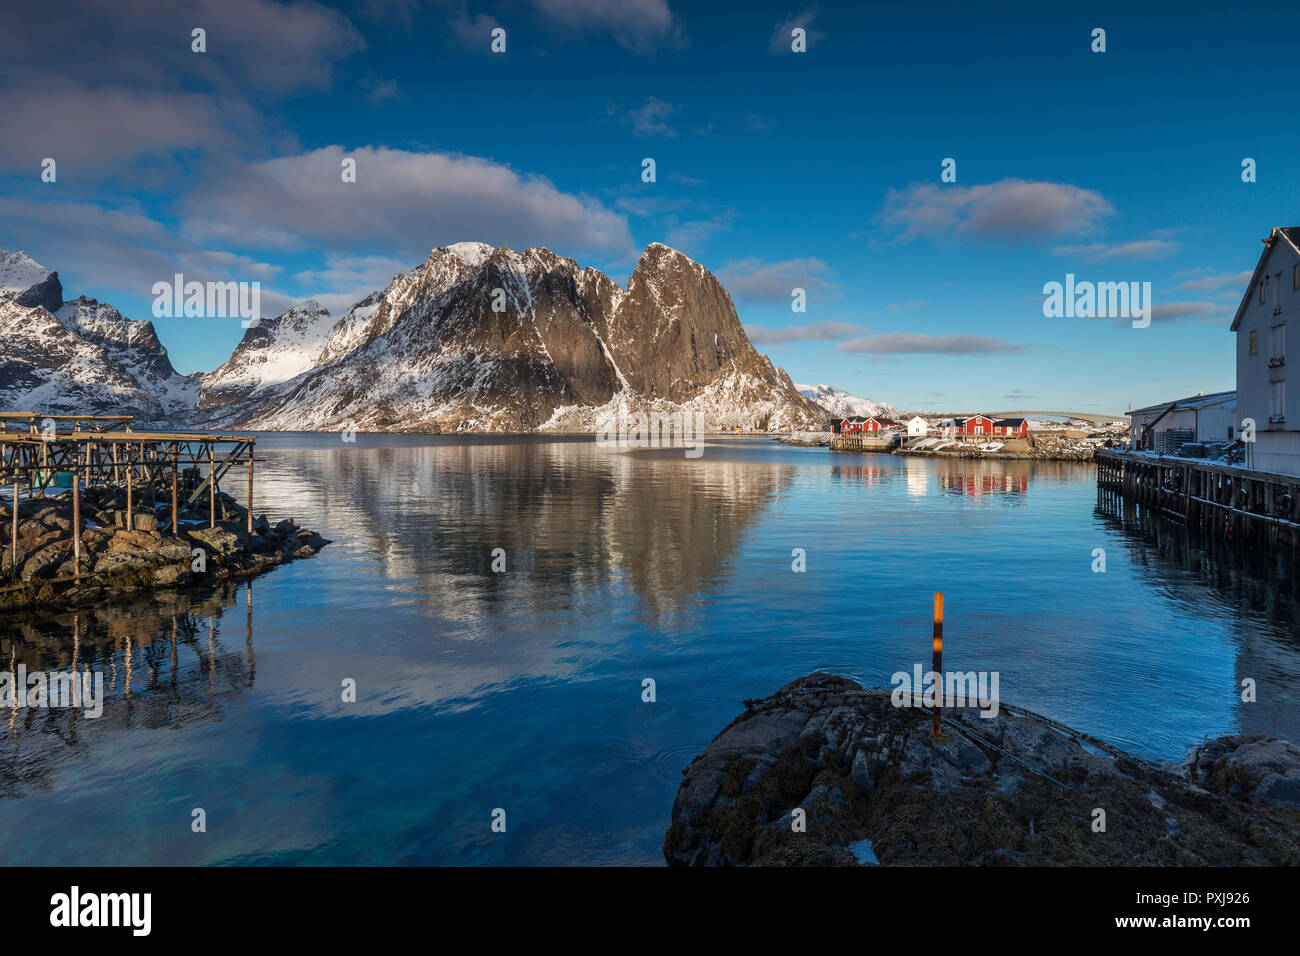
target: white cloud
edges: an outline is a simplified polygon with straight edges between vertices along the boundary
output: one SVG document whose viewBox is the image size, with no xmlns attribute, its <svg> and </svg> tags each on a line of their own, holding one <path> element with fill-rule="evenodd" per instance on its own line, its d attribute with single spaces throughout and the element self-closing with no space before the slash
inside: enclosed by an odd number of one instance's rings
<svg viewBox="0 0 1300 956">
<path fill-rule="evenodd" d="M 636 134 L 646 136 L 657 136 L 663 138 L 671 138 L 677 136 L 678 132 L 668 124 L 667 120 L 677 111 L 675 106 L 652 96 L 647 98 L 642 106 L 630 111 L 625 118 Z"/>
<path fill-rule="evenodd" d="M 3 29 L 0 34 L 0 71 L 29 69 L 94 85 L 108 80 L 123 86 L 174 89 L 181 77 L 188 88 L 204 87 L 220 91 L 244 90 L 281 95 L 304 89 L 324 89 L 330 84 L 336 63 L 366 46 L 359 33 L 342 14 L 316 2 L 282 3 L 271 0 L 146 0 L 109 4 L 93 0 L 62 0 L 56 3 L 7 4 Z M 191 50 L 191 31 L 198 26 L 206 31 L 207 52 L 196 53 Z"/>
<path fill-rule="evenodd" d="M 1246 270 L 1236 273 L 1214 274 L 1184 281 L 1176 286 L 1178 290 L 1207 292 L 1224 288 L 1237 289 L 1243 292 L 1253 276 L 1253 270 Z"/>
<path fill-rule="evenodd" d="M 545 18 L 558 27 L 577 33 L 607 33 L 625 48 L 638 53 L 648 53 L 661 44 L 680 42 L 682 36 L 680 28 L 666 0 L 532 0 L 533 7 Z"/>
<path fill-rule="evenodd" d="M 745 330 L 752 343 L 765 345 L 785 344 L 798 341 L 831 341 L 850 338 L 863 330 L 862 326 L 856 324 L 834 321 L 819 321 L 797 326 L 789 326 L 778 329 L 770 329 L 753 325 L 746 325 Z"/>
<path fill-rule="evenodd" d="M 5 102 L 5 134 L 0 139 L 0 169 L 21 170 L 35 177 L 45 156 L 55 159 L 60 181 L 73 182 L 111 169 L 115 164 L 143 157 L 235 149 L 261 151 L 266 135 L 262 118 L 243 101 L 192 93 L 131 90 L 114 87 L 87 88 L 56 81 L 39 84 Z"/>
<path fill-rule="evenodd" d="M 798 258 L 774 262 L 764 262 L 755 258 L 747 258 L 727 264 L 717 271 L 718 278 L 731 293 L 747 299 L 767 302 L 790 301 L 793 288 L 824 290 L 831 286 L 832 270 L 825 261 L 817 258 Z"/>
<path fill-rule="evenodd" d="M 918 354 L 985 355 L 996 353 L 1019 353 L 1027 350 L 1027 346 L 1009 343 L 988 336 L 964 334 L 948 335 L 930 335 L 910 333 L 888 333 L 851 340 L 838 346 L 838 351 L 879 355 Z"/>
<path fill-rule="evenodd" d="M 1185 301 L 1181 302 L 1158 303 L 1151 306 L 1151 320 L 1165 322 L 1191 318 L 1201 318 L 1207 322 L 1212 323 L 1216 321 L 1230 319 L 1235 310 L 1220 303 L 1197 301 Z"/>
<path fill-rule="evenodd" d="M 729 230 L 735 218 L 735 210 L 725 209 L 715 215 L 702 219 L 681 221 L 675 216 L 665 216 L 663 222 L 667 230 L 666 241 L 671 246 L 685 251 L 697 249 L 718 235 Z"/>
<path fill-rule="evenodd" d="M 287 249 L 317 246 L 327 250 L 350 251 L 369 246 L 381 252 L 422 258 L 430 247 L 471 239 L 520 248 L 535 245 L 620 257 L 634 251 L 626 218 L 590 198 L 563 192 L 543 177 L 525 175 L 492 160 L 454 154 L 367 147 L 349 151 L 330 145 L 310 152 L 226 168 L 221 177 L 202 184 L 182 200 L 185 233 L 204 243 L 216 240 Z M 356 159 L 356 183 L 341 182 L 342 158 Z"/>
<path fill-rule="evenodd" d="M 1089 234 L 1096 231 L 1102 219 L 1115 213 L 1112 205 L 1097 192 L 1065 184 L 1009 178 L 990 184 L 970 186 L 921 183 L 900 191 L 890 190 L 879 219 L 887 229 L 896 230 L 900 241 L 951 235 L 977 240 L 994 239 L 1012 240 Z"/>
<path fill-rule="evenodd" d="M 1147 239 L 1115 244 L 1099 242 L 1082 245 L 1064 245 L 1055 247 L 1051 250 L 1054 255 L 1079 259 L 1091 263 L 1101 263 L 1115 261 L 1140 261 L 1161 258 L 1172 254 L 1178 249 L 1174 242 L 1162 239 Z"/>
</svg>

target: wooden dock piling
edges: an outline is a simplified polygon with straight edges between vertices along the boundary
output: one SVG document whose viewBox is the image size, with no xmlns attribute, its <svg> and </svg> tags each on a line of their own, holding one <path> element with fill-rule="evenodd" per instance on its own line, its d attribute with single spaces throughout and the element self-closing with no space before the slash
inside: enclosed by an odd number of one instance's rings
<svg viewBox="0 0 1300 956">
<path fill-rule="evenodd" d="M 216 494 L 217 482 L 214 449 L 209 445 L 209 479 L 208 483 L 209 497 L 210 528 L 215 528 L 216 520 L 216 503 L 217 499 Z"/>
<path fill-rule="evenodd" d="M 1128 503 L 1201 532 L 1266 549 L 1296 548 L 1300 541 L 1300 477 L 1254 470 L 1215 461 L 1160 456 L 1117 449 L 1106 449 L 1097 454 L 1097 484 L 1099 503 Z"/>
<path fill-rule="evenodd" d="M 125 526 L 127 530 L 133 530 L 133 517 L 134 511 L 133 488 L 133 478 L 134 466 L 130 461 L 131 452 L 129 443 L 126 448 L 128 462 L 126 472 L 126 507 Z"/>
<path fill-rule="evenodd" d="M 178 533 L 179 491 L 179 451 L 173 446 L 172 453 L 171 486 L 171 531 L 174 536 Z"/>
<path fill-rule="evenodd" d="M 219 491 L 220 478 L 234 465 L 248 466 L 248 532 L 253 530 L 252 508 L 255 500 L 254 436 L 173 432 L 132 432 L 129 416 L 89 416 L 47 415 L 30 412 L 0 412 L 0 486 L 13 486 L 15 504 L 9 540 L 16 575 L 20 527 L 17 505 L 25 489 L 29 499 L 45 495 L 61 474 L 72 474 L 71 495 L 75 519 L 73 548 L 76 571 L 79 575 L 82 492 L 104 487 L 125 490 L 126 514 L 122 525 L 134 531 L 137 502 L 156 511 L 170 484 L 171 532 L 178 535 L 180 517 L 207 493 L 210 528 L 228 515 Z"/>
<path fill-rule="evenodd" d="M 73 525 L 72 530 L 73 539 L 74 575 L 78 585 L 80 582 L 81 560 L 81 525 L 80 502 L 80 470 L 78 465 L 74 464 L 72 482 Z"/>
<path fill-rule="evenodd" d="M 14 576 L 18 575 L 19 504 L 20 486 L 16 476 L 13 485 L 13 506 L 11 520 L 12 531 L 11 540 L 12 549 L 11 566 L 11 572 Z"/>
<path fill-rule="evenodd" d="M 247 467 L 248 472 L 247 476 L 248 484 L 247 507 L 247 533 L 251 536 L 253 532 L 254 476 L 254 459 L 250 449 Z"/>
</svg>

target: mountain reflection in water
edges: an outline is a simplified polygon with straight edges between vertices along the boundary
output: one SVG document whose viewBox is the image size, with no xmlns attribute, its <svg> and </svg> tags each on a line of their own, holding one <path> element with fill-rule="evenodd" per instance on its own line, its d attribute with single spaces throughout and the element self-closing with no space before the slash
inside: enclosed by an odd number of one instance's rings
<svg viewBox="0 0 1300 956">
<path fill-rule="evenodd" d="M 0 748 L 0 815 L 15 863 L 656 863 L 681 769 L 751 699 L 821 666 L 878 686 L 929 657 L 931 592 L 947 594 L 946 665 L 999 672 L 1001 695 L 1154 760 L 1180 759 L 1190 745 L 1220 733 L 1260 730 L 1300 739 L 1300 649 L 1290 588 L 1212 555 L 1159 545 L 1144 528 L 1098 509 L 1093 468 L 1076 463 L 959 461 L 836 453 L 757 440 L 712 440 L 696 460 L 677 450 L 611 451 L 582 438 L 362 436 L 352 445 L 334 435 L 268 435 L 258 440 L 258 508 L 274 519 L 291 516 L 335 542 L 314 558 L 281 567 L 253 582 L 206 594 L 154 597 L 127 607 L 0 625 L 0 654 L 33 667 L 102 669 L 108 694 L 103 717 L 19 708 Z M 1242 704 L 1237 685 L 1247 675 L 1258 681 L 1258 704 Z M 507 810 L 507 833 L 491 832 L 491 812 Z M 193 809 L 205 809 L 207 833 L 190 831 Z M 1091 572 L 1095 548 L 1107 553 L 1106 573 Z M 655 680 L 656 701 L 642 702 L 644 679 Z M 792 571 L 795 549 L 803 549 L 806 572 Z"/>
</svg>

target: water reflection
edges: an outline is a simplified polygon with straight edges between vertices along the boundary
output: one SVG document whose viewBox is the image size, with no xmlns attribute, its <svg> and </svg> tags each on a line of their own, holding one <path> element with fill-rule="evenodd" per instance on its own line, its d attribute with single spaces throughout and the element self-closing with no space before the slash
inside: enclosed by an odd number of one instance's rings
<svg viewBox="0 0 1300 956">
<path fill-rule="evenodd" d="M 1300 590 L 1297 586 L 1294 555 L 1282 549 L 1271 554 L 1233 544 L 1216 535 L 1201 534 L 1198 529 L 1173 522 L 1133 503 L 1108 496 L 1098 496 L 1097 516 L 1122 535 L 1129 561 L 1143 570 L 1144 584 L 1158 593 L 1169 595 L 1193 610 L 1211 601 L 1229 610 L 1235 649 L 1233 658 L 1237 732 L 1279 735 L 1300 740 L 1300 689 L 1297 685 L 1296 661 L 1300 646 Z M 1255 683 L 1255 700 L 1243 701 L 1240 692 L 1246 679 Z"/>
<path fill-rule="evenodd" d="M 177 729 L 189 723 L 220 720 L 227 709 L 255 684 L 251 584 L 238 587 L 228 582 L 214 590 L 190 594 L 160 594 L 154 598 L 113 607 L 47 615 L 36 621 L 10 621 L 0 635 L 0 664 L 12 675 L 39 671 L 47 675 L 77 673 L 102 678 L 102 714 L 87 716 L 88 707 L 45 707 L 14 704 L 6 709 L 7 724 L 0 738 L 0 796 L 12 796 L 51 788 L 51 776 L 65 763 L 87 759 L 104 736 L 139 729 Z M 243 590 L 245 610 L 238 637 L 227 637 L 229 613 Z"/>
<path fill-rule="evenodd" d="M 948 654 L 956 667 L 1000 671 L 1004 696 L 1152 759 L 1175 759 L 1204 737 L 1248 728 L 1298 736 L 1300 669 L 1293 599 L 1242 569 L 1176 547 L 1166 528 L 1150 536 L 1096 510 L 1094 470 L 1075 463 L 953 461 L 796 448 L 760 441 L 711 442 L 694 461 L 675 451 L 607 452 L 588 440 L 420 438 L 276 435 L 259 440 L 259 507 L 274 520 L 292 515 L 335 542 L 318 555 L 257 578 L 255 602 L 243 587 L 1 629 L 0 654 L 45 667 L 102 667 L 113 684 L 104 718 L 21 711 L 0 755 L 0 787 L 24 798 L 0 801 L 0 826 L 26 836 L 10 858 L 30 863 L 656 863 L 680 770 L 738 712 L 739 704 L 823 665 L 877 684 L 930 654 L 930 592 L 948 594 Z M 201 805 L 225 824 L 197 843 L 177 810 Z M 1242 705 L 1233 684 L 1248 675 L 1260 681 L 1260 704 Z M 491 809 L 510 807 L 511 831 L 504 840 L 487 829 Z M 1110 553 L 1108 574 L 1088 570 L 1096 546 Z M 658 680 L 657 702 L 641 701 L 643 678 Z M 340 700 L 341 679 L 356 679 L 357 701 Z M 806 550 L 806 571 L 791 567 L 794 548 Z M 506 572 L 492 571 L 495 548 L 505 553 Z"/>
<path fill-rule="evenodd" d="M 716 455 L 687 461 L 680 450 L 614 452 L 586 444 L 448 444 L 382 449 L 376 454 L 356 455 L 345 449 L 299 453 L 284 459 L 277 479 L 295 484 L 328 511 L 333 525 L 381 559 L 397 588 L 414 587 L 431 611 L 488 626 L 512 614 L 518 603 L 540 601 L 557 610 L 581 606 L 596 591 L 616 584 L 638 594 L 651 616 L 670 616 L 723 578 L 746 530 L 769 504 L 789 488 L 795 471 L 791 466 L 761 466 Z M 498 556 L 507 574 L 493 570 Z"/>
</svg>

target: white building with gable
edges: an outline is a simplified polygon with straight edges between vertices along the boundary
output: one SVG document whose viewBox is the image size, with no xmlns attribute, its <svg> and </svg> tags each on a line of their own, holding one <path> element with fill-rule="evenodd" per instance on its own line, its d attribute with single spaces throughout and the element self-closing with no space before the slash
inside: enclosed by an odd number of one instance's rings
<svg viewBox="0 0 1300 956">
<path fill-rule="evenodd" d="M 1300 318 L 1300 226 L 1272 229 L 1238 310 L 1230 327 L 1236 335 L 1237 432 L 1246 442 L 1246 466 L 1252 469 L 1300 476 L 1300 387 L 1287 391 L 1287 328 L 1290 317 Z M 1254 426 L 1254 441 L 1249 440 L 1251 422 Z"/>
</svg>

